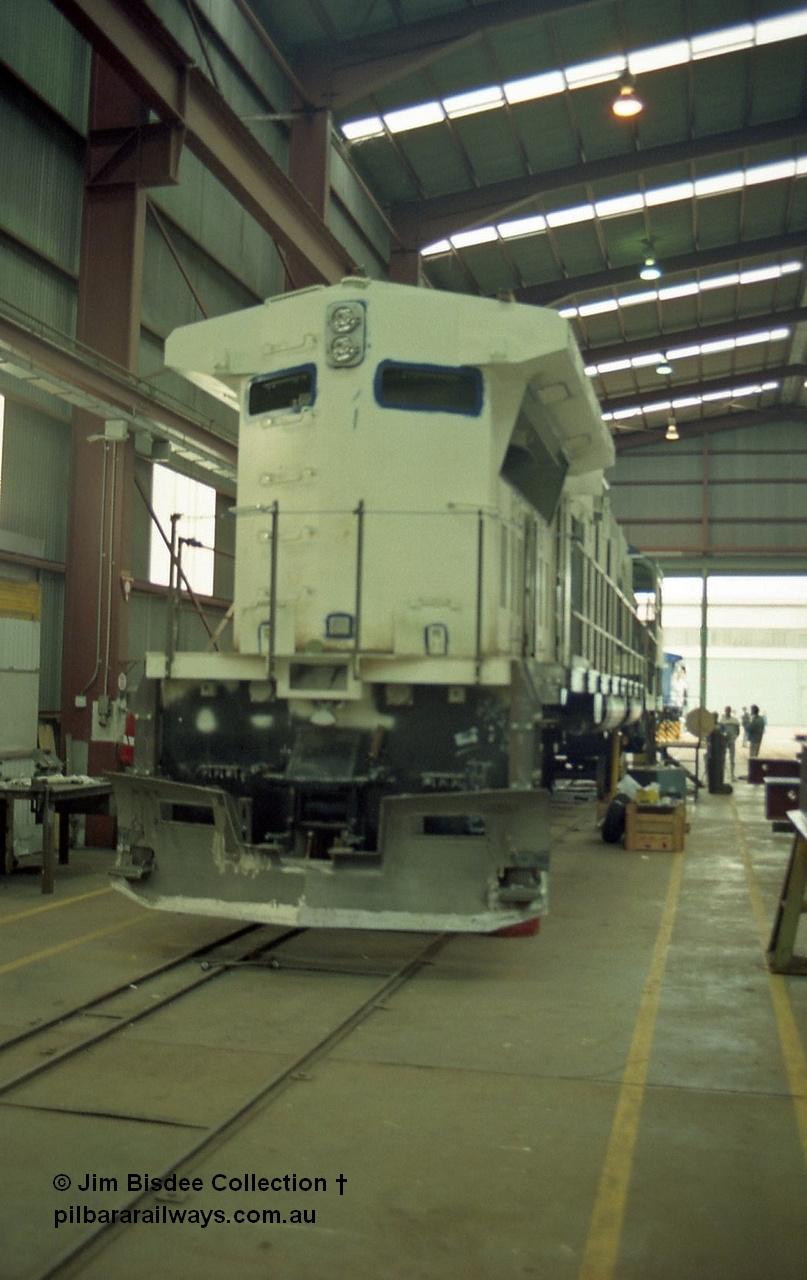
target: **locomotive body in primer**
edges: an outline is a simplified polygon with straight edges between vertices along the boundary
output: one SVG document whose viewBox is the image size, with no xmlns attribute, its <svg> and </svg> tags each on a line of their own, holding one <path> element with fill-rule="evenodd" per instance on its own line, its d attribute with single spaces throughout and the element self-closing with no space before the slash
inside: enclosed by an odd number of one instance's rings
<svg viewBox="0 0 807 1280">
<path fill-rule="evenodd" d="M 165 364 L 240 408 L 233 644 L 231 652 L 150 654 L 146 662 L 151 711 L 139 724 L 136 770 L 114 778 L 122 837 L 115 882 L 148 906 L 281 924 L 386 929 L 492 931 L 541 917 L 547 907 L 548 793 L 540 788 L 543 742 L 553 735 L 596 737 L 641 716 L 656 674 L 655 638 L 634 612 L 630 555 L 610 511 L 601 472 L 614 462 L 613 448 L 568 324 L 553 311 L 359 279 L 270 299 L 265 305 L 179 329 L 167 340 Z"/>
</svg>

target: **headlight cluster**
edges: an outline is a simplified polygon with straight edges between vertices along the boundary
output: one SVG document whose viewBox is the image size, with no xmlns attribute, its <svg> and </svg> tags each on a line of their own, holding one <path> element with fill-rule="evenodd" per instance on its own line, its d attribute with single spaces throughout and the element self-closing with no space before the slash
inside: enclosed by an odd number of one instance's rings
<svg viewBox="0 0 807 1280">
<path fill-rule="evenodd" d="M 356 365 L 363 359 L 365 350 L 365 306 L 358 302 L 340 302 L 328 307 L 326 349 L 328 363 L 335 367 L 348 367 Z"/>
</svg>

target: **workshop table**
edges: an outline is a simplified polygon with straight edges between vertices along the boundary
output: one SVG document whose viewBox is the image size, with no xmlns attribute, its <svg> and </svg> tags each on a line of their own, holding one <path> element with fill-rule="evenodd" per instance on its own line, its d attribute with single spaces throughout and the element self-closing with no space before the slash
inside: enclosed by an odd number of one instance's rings
<svg viewBox="0 0 807 1280">
<path fill-rule="evenodd" d="M 2 841 L 0 861 L 0 875 L 10 874 L 14 868 L 14 802 L 18 800 L 31 800 L 37 821 L 42 824 L 42 894 L 54 893 L 54 846 L 53 835 L 54 823 L 58 820 L 58 860 L 61 865 L 69 864 L 69 818 L 75 814 L 109 814 L 112 790 L 109 782 L 101 777 L 86 780 L 43 776 L 30 779 L 0 780 L 0 837 Z"/>
</svg>

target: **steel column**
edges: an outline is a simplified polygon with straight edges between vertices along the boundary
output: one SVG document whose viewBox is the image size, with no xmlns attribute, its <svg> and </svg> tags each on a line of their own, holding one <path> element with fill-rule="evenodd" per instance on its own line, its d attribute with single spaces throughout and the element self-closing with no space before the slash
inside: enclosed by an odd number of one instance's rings
<svg viewBox="0 0 807 1280">
<path fill-rule="evenodd" d="M 96 775 L 116 766 L 115 743 L 93 741 L 93 706 L 117 696 L 119 675 L 125 671 L 127 651 L 127 610 L 120 584 L 121 571 L 130 571 L 134 448 L 129 437 L 113 443 L 88 440 L 104 432 L 104 421 L 82 409 L 74 409 L 73 442 L 66 575 L 62 697 L 62 732 L 73 740 L 69 767 Z M 87 167 L 78 300 L 77 339 L 129 370 L 137 369 L 146 206 L 146 193 L 136 180 L 112 185 L 94 185 L 92 180 L 97 164 L 93 132 L 124 127 L 137 132 L 146 114 L 141 101 L 98 56 L 94 56 L 91 78 Z M 108 820 L 99 819 L 89 838 L 99 843 L 112 837 Z"/>
</svg>

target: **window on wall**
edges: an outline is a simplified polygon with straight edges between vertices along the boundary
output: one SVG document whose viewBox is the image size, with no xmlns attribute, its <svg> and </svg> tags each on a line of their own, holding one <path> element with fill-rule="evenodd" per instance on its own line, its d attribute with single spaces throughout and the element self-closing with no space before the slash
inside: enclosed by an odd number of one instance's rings
<svg viewBox="0 0 807 1280">
<path fill-rule="evenodd" d="M 155 463 L 152 476 L 152 506 L 166 537 L 170 539 L 172 514 L 178 514 L 182 517 L 177 523 L 177 539 L 193 539 L 202 545 L 198 548 L 183 543 L 181 547 L 181 566 L 194 592 L 201 595 L 212 595 L 214 580 L 214 555 L 213 550 L 215 534 L 216 492 L 213 488 Z M 158 529 L 152 525 L 149 576 L 151 583 L 169 585 L 170 553 Z"/>
</svg>

